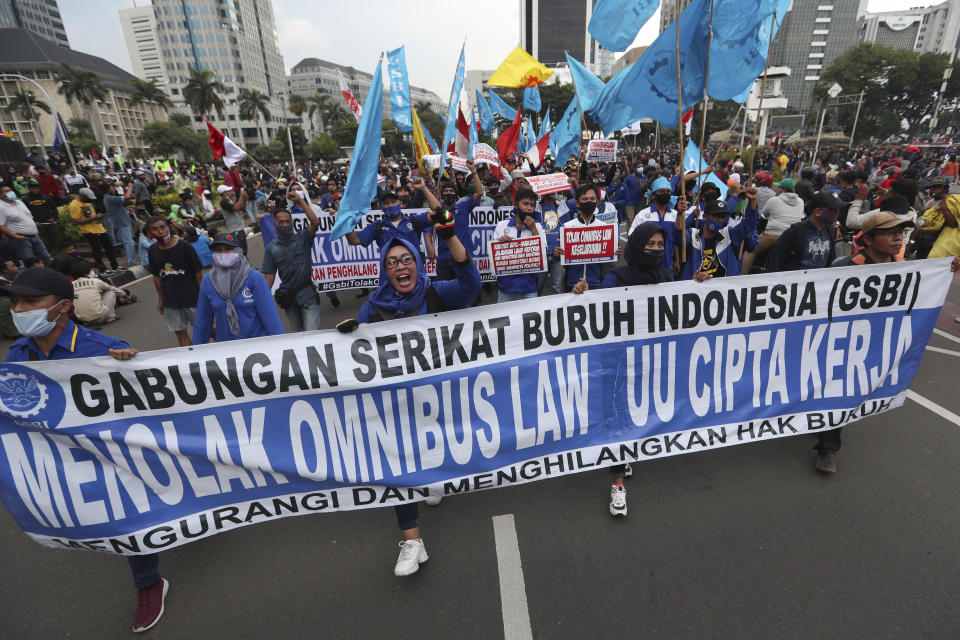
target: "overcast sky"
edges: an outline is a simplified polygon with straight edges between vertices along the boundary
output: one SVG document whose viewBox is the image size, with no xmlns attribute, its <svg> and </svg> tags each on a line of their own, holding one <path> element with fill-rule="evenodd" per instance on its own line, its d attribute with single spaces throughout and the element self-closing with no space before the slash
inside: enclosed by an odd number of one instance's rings
<svg viewBox="0 0 960 640">
<path fill-rule="evenodd" d="M 274 0 L 280 47 L 287 71 L 304 57 L 317 57 L 372 72 L 381 51 L 405 45 L 407 62 L 411 83 L 433 90 L 445 100 L 448 96 L 460 46 L 466 37 L 466 69 L 494 69 L 519 42 L 519 2 L 515 0 L 422 0 L 412 3 L 402 3 L 395 0 Z M 58 0 L 72 49 L 104 58 L 131 72 L 132 67 L 120 26 L 117 9 L 134 6 L 134 0 Z M 912 6 L 933 4 L 933 0 L 868 0 L 868 11 L 891 11 Z M 659 22 L 659 10 L 638 35 L 635 44 L 648 44 L 656 38 Z M 138 7 L 148 4 L 147 0 L 135 0 Z"/>
</svg>

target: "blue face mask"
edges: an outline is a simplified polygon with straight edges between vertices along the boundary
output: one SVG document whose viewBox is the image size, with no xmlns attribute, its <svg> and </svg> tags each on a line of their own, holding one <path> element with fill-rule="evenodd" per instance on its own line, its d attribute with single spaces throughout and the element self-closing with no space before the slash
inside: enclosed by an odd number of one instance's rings
<svg viewBox="0 0 960 640">
<path fill-rule="evenodd" d="M 17 329 L 23 336 L 32 337 L 41 337 L 46 335 L 52 331 L 57 321 L 62 314 L 58 314 L 53 321 L 47 320 L 47 315 L 48 311 L 59 304 L 59 302 L 46 309 L 39 309 L 23 312 L 19 312 L 11 311 L 13 322 Z"/>
<path fill-rule="evenodd" d="M 17 200 L 17 195 L 13 190 L 6 192 L 5 196 L 7 199 L 12 201 Z"/>
<path fill-rule="evenodd" d="M 402 205 L 398 204 L 391 206 L 382 208 L 382 212 L 389 218 L 395 218 L 401 214 Z"/>
<path fill-rule="evenodd" d="M 720 222 L 713 220 L 708 218 L 705 222 L 705 228 L 712 233 L 716 234 L 720 232 L 726 225 L 726 221 Z"/>
</svg>

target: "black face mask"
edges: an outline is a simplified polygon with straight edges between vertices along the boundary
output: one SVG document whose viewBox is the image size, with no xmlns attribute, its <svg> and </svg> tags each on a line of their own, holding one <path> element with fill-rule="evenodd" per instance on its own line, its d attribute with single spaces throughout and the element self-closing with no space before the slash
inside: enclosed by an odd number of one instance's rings
<svg viewBox="0 0 960 640">
<path fill-rule="evenodd" d="M 444 204 L 450 206 L 456 203 L 457 197 L 455 194 L 445 193 L 442 197 Z"/>
<path fill-rule="evenodd" d="M 593 215 L 597 208 L 597 203 L 593 202 L 585 202 L 579 204 L 579 208 L 581 212 L 584 216 L 589 216 Z"/>
<path fill-rule="evenodd" d="M 294 230 L 292 225 L 284 225 L 278 226 L 276 228 L 277 237 L 281 240 L 285 241 L 291 238 L 293 234 Z"/>
<path fill-rule="evenodd" d="M 668 204 L 670 200 L 670 194 L 656 194 L 653 199 L 655 203 L 664 206 Z"/>
<path fill-rule="evenodd" d="M 641 266 L 650 269 L 656 268 L 662 265 L 665 253 L 665 249 L 645 249 L 638 259 Z"/>
</svg>

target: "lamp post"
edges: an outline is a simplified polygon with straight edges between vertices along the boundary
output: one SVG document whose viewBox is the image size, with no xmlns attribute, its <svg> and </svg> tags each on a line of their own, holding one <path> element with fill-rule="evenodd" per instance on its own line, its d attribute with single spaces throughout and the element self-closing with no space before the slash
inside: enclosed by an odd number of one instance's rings
<svg viewBox="0 0 960 640">
<path fill-rule="evenodd" d="M 41 85 L 32 79 L 22 75 L 5 73 L 0 75 L 0 80 L 9 80 L 26 81 L 34 85 L 43 95 L 53 111 L 55 119 L 55 129 L 62 119 L 59 113 L 56 109 L 55 105 L 50 96 Z M 76 172 L 76 164 L 69 146 L 65 139 L 64 145 L 71 163 Z M 39 122 L 37 122 L 38 132 L 39 139 Z M 63 132 L 65 137 L 66 132 Z"/>
</svg>

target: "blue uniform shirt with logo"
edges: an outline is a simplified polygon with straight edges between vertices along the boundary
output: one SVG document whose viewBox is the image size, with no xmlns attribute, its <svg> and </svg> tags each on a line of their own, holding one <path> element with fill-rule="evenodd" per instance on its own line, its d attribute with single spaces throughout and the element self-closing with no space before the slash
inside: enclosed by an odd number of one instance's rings
<svg viewBox="0 0 960 640">
<path fill-rule="evenodd" d="M 69 321 L 48 355 L 44 354 L 31 337 L 23 337 L 14 342 L 11 346 L 6 357 L 6 362 L 18 362 L 69 359 L 109 355 L 109 349 L 130 349 L 130 345 L 124 341 L 102 333 L 81 327 Z"/>
<path fill-rule="evenodd" d="M 270 290 L 263 275 L 257 271 L 251 270 L 241 290 L 232 300 L 237 313 L 240 332 L 236 335 L 231 331 L 226 312 L 226 301 L 216 292 L 208 274 L 202 281 L 194 326 L 193 344 L 205 344 L 209 341 L 214 319 L 216 323 L 216 342 L 222 342 L 232 340 L 270 335 L 279 335 L 285 333 Z"/>
<path fill-rule="evenodd" d="M 364 246 L 368 246 L 376 241 L 379 250 L 388 245 L 395 238 L 399 238 L 408 242 L 416 247 L 420 246 L 421 235 L 425 229 L 431 229 L 432 223 L 426 214 L 401 214 L 399 222 L 394 223 L 385 217 L 381 220 L 364 228 L 357 232 L 357 236 Z"/>
</svg>

